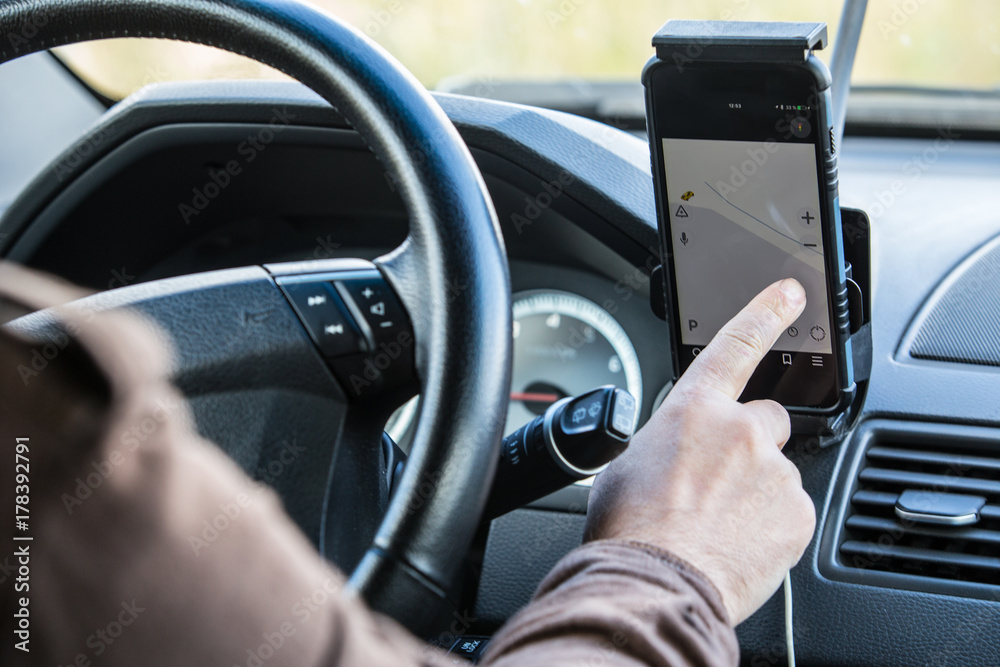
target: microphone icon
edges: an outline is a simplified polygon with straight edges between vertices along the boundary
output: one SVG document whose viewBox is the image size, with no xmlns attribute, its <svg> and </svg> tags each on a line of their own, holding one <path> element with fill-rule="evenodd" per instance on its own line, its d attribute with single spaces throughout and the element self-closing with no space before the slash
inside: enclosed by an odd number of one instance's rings
<svg viewBox="0 0 1000 667">
<path fill-rule="evenodd" d="M 682 232 L 679 238 L 682 244 L 686 246 L 690 239 L 686 233 L 687 232 Z"/>
</svg>

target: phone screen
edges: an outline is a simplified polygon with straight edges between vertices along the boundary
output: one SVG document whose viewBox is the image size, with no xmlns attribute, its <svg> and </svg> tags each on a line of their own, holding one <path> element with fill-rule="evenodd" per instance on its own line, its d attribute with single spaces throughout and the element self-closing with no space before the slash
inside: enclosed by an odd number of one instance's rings
<svg viewBox="0 0 1000 667">
<path fill-rule="evenodd" d="M 823 240 L 820 231 L 820 207 L 814 146 L 807 144 L 780 144 L 774 141 L 724 141 L 666 138 L 662 139 L 668 204 L 672 213 L 671 228 L 682 344 L 690 346 L 706 346 L 722 326 L 765 286 L 785 277 L 795 278 L 805 287 L 808 302 L 804 313 L 777 341 L 773 349 L 829 356 L 832 352 Z"/>
<path fill-rule="evenodd" d="M 652 73 L 651 85 L 655 159 L 659 161 L 661 231 L 672 277 L 673 322 L 681 373 L 727 322 L 767 285 L 787 277 L 796 278 L 806 289 L 807 305 L 801 317 L 783 332 L 746 387 L 742 400 L 770 398 L 791 406 L 825 408 L 837 405 L 840 387 L 829 274 L 842 281 L 831 254 L 834 203 L 828 202 L 822 167 L 823 144 L 817 104 L 822 102 L 808 73 L 793 67 L 663 67 Z"/>
</svg>

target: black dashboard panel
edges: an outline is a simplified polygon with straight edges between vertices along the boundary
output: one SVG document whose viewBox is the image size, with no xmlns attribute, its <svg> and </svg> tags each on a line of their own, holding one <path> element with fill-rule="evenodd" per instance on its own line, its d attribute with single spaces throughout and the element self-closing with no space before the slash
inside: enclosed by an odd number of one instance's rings
<svg viewBox="0 0 1000 667">
<path fill-rule="evenodd" d="M 1000 237 L 996 237 L 962 263 L 941 285 L 915 320 L 911 330 L 900 346 L 900 355 L 925 360 L 1000 367 Z"/>
<path fill-rule="evenodd" d="M 98 288 L 199 270 L 299 258 L 378 255 L 406 236 L 406 216 L 378 164 L 333 110 L 297 84 L 234 83 L 157 86 L 113 109 L 92 132 L 103 136 L 89 162 L 64 181 L 46 171 L 0 221 L 0 253 Z M 658 246 L 647 143 L 641 139 L 582 118 L 503 103 L 440 94 L 438 99 L 474 152 L 498 211 L 509 253 L 515 290 L 546 288 L 576 291 L 611 311 L 632 337 L 644 367 L 644 413 L 671 371 L 663 362 L 667 327 L 650 313 L 648 277 Z M 1000 426 L 1000 372 L 995 368 L 912 359 L 898 350 L 916 315 L 954 267 L 1000 233 L 1000 144 L 964 141 L 958 132 L 943 130 L 939 137 L 926 139 L 847 138 L 840 147 L 841 204 L 866 210 L 871 215 L 874 260 L 873 369 L 862 420 L 900 419 L 946 433 L 951 425 Z M 794 441 L 785 450 L 798 467 L 819 514 L 816 537 L 794 573 L 797 662 L 804 665 L 995 665 L 1000 654 L 1000 597 L 971 598 L 837 581 L 823 573 L 821 539 L 837 516 L 830 504 L 842 495 L 838 474 L 857 454 L 851 439 L 827 448 Z M 579 539 L 580 515 L 557 511 L 586 500 L 580 488 L 503 518 L 484 545 L 482 576 L 476 607 L 489 627 L 523 604 L 552 561 Z M 256 161 L 186 224 L 178 207 L 194 199 L 247 135 L 267 122 L 277 107 L 296 117 Z M 766 665 L 784 662 L 783 604 L 777 596 L 738 628 L 745 664 Z M 534 552 L 513 543 L 550 529 L 555 536 Z M 542 197 L 556 181 L 564 186 L 558 196 Z M 127 154 L 144 141 L 154 148 Z"/>
</svg>

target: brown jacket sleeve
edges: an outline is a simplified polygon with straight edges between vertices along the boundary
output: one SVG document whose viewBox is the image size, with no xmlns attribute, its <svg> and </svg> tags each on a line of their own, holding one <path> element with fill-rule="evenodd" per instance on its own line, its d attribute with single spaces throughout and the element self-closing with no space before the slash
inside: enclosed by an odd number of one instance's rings
<svg viewBox="0 0 1000 667">
<path fill-rule="evenodd" d="M 233 462 L 195 432 L 187 405 L 167 381 L 170 359 L 156 327 L 132 314 L 56 310 L 66 332 L 56 343 L 33 340 L 0 328 L 0 584 L 0 665 L 183 665 L 331 667 L 449 665 L 456 659 L 416 640 L 395 623 L 370 611 L 344 590 L 344 577 L 324 561 L 285 515 L 274 493 L 249 480 Z M 640 544 L 595 542 L 570 553 L 545 580 L 534 601 L 504 628 L 489 648 L 485 662 L 498 667 L 569 664 L 638 665 L 735 665 L 737 646 L 716 592 L 699 572 L 668 554 Z M 0 319 L 19 302 L 29 311 L 78 297 L 80 293 L 15 267 L 0 265 Z M 17 437 L 28 443 L 30 514 L 26 530 L 14 522 Z M 17 616 L 26 599 L 29 616 L 26 652 L 19 649 Z M 30 574 L 19 582 L 22 557 Z"/>
<path fill-rule="evenodd" d="M 718 592 L 697 569 L 675 556 L 646 544 L 614 541 L 599 541 L 586 544 L 563 558 L 541 584 L 532 602 L 505 626 L 488 647 L 486 664 L 498 667 L 524 665 L 656 665 L 713 667 L 738 664 L 738 645 Z"/>
</svg>

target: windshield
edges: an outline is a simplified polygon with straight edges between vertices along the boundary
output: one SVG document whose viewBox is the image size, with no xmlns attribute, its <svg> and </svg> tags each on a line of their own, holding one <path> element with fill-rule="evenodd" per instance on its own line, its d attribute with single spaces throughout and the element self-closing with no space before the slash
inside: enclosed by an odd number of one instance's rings
<svg viewBox="0 0 1000 667">
<path fill-rule="evenodd" d="M 578 78 L 635 81 L 651 53 L 650 36 L 669 18 L 759 20 L 826 21 L 834 40 L 841 7 L 840 0 L 789 1 L 785 0 L 627 0 L 492 0 L 483 3 L 464 0 L 309 0 L 314 4 L 345 19 L 383 45 L 431 89 L 457 81 L 479 83 L 484 91 L 498 81 Z M 852 80 L 853 85 L 992 90 L 1000 77 L 1000 4 L 994 0 L 967 0 L 960 3 L 937 0 L 872 0 L 869 4 Z M 57 50 L 57 54 L 92 87 L 116 100 L 149 83 L 177 80 L 231 78 L 281 78 L 281 74 L 246 59 L 209 48 L 158 40 L 121 39 L 83 44 Z M 830 47 L 820 56 L 829 59 Z"/>
</svg>

